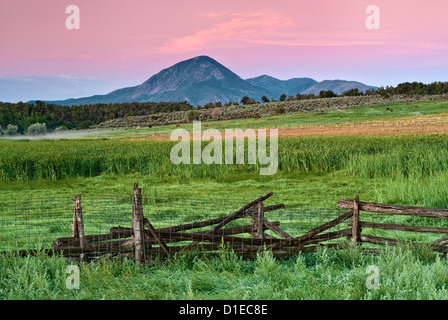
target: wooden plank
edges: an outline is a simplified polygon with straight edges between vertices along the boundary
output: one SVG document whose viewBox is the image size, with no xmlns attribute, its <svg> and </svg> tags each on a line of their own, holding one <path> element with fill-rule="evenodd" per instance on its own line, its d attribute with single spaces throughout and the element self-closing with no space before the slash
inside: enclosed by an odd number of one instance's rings
<svg viewBox="0 0 448 320">
<path fill-rule="evenodd" d="M 314 236 L 310 239 L 306 241 L 306 245 L 312 244 L 316 244 L 320 242 L 332 240 L 352 235 L 352 228 L 348 229 L 340 230 L 323 234 L 319 234 Z M 300 247 L 300 242 L 299 245 Z"/>
<path fill-rule="evenodd" d="M 95 242 L 110 241 L 116 239 L 128 238 L 132 236 L 133 232 L 132 228 L 112 227 L 110 233 L 105 234 L 91 235 L 85 235 L 84 238 L 86 242 L 90 242 L 94 243 Z M 79 245 L 80 242 L 78 238 L 68 237 L 62 237 L 55 240 L 57 245 Z"/>
<path fill-rule="evenodd" d="M 134 234 L 135 248 L 135 259 L 136 263 L 141 264 L 145 262 L 145 253 L 143 244 L 144 238 L 144 231 L 142 199 L 141 189 L 138 187 L 138 183 L 134 184 L 133 196 L 132 219 L 132 225 Z"/>
<path fill-rule="evenodd" d="M 390 238 L 379 237 L 367 235 L 361 235 L 361 241 L 366 242 L 372 243 L 373 244 L 386 245 L 395 246 L 401 243 L 403 244 L 407 242 L 406 241 L 402 241 Z"/>
<path fill-rule="evenodd" d="M 229 217 L 229 215 L 225 216 L 202 221 L 183 224 L 162 228 L 158 228 L 157 230 L 169 231 L 174 232 L 181 231 L 185 231 L 197 228 L 201 228 L 217 224 Z M 264 206 L 264 212 L 272 211 L 281 209 L 285 207 L 285 204 L 280 204 L 276 205 Z M 242 214 L 234 217 L 234 220 L 242 218 L 248 214 L 252 213 L 251 208 Z"/>
<path fill-rule="evenodd" d="M 110 234 L 101 235 L 97 235 L 85 236 L 90 238 L 99 241 L 115 239 L 127 238 L 132 236 L 133 232 L 132 228 L 120 227 L 112 227 L 110 230 Z M 216 236 L 223 235 L 233 235 L 245 233 L 251 233 L 252 229 L 252 225 L 247 225 L 245 226 L 238 226 L 227 228 L 220 229 L 218 233 L 215 233 Z M 158 235 L 160 233 L 167 234 L 176 234 L 177 232 L 170 231 L 170 228 L 156 228 L 155 231 Z M 66 244 L 70 243 L 75 245 L 78 243 L 70 241 L 74 238 L 59 238 L 56 244 Z M 150 237 L 152 236 L 149 230 L 144 230 L 145 234 Z M 197 234 L 202 235 L 205 231 L 204 232 L 188 233 L 189 234 Z M 281 224 L 278 222 L 271 222 L 274 226 Z"/>
<path fill-rule="evenodd" d="M 157 231 L 157 233 L 162 240 L 167 242 L 175 240 L 178 241 L 185 241 L 206 242 L 220 243 L 223 242 L 227 244 L 234 245 L 232 244 L 241 245 L 254 245 L 259 246 L 276 244 L 280 246 L 289 246 L 293 245 L 293 240 L 289 239 L 279 239 L 273 238 L 257 239 L 238 237 L 205 232 L 187 233 L 174 233 L 163 231 Z"/>
<path fill-rule="evenodd" d="M 274 193 L 270 192 L 253 201 L 247 204 L 242 207 L 237 211 L 219 223 L 209 231 L 207 233 L 211 234 L 218 230 L 225 225 L 231 221 L 236 217 L 242 214 L 246 213 L 247 210 L 252 207 L 259 202 L 267 199 L 273 195 L 273 194 Z M 185 247 L 183 251 L 191 249 L 191 248 L 199 242 L 195 241 Z"/>
<path fill-rule="evenodd" d="M 358 194 L 353 202 L 353 211 L 352 230 L 351 242 L 353 245 L 357 245 L 360 239 L 361 228 L 359 224 L 359 197 Z"/>
<path fill-rule="evenodd" d="M 384 245 L 396 246 L 400 244 L 408 244 L 423 245 L 422 243 L 418 243 L 407 241 L 388 238 L 377 237 L 373 236 L 361 235 L 361 239 L 363 242 L 367 242 L 375 244 Z M 427 244 L 430 246 L 435 250 L 441 252 L 448 252 L 448 248 L 446 246 L 442 245 L 432 244 Z"/>
<path fill-rule="evenodd" d="M 394 224 L 381 223 L 371 222 L 360 221 L 360 226 L 365 228 L 384 229 L 389 230 L 408 231 L 417 232 L 440 233 L 448 233 L 448 228 L 436 227 L 431 227 L 413 226 Z M 349 225 L 353 225 L 352 220 L 351 222 L 350 220 Z"/>
<path fill-rule="evenodd" d="M 161 248 L 167 253 L 168 257 L 171 257 L 171 255 L 166 245 L 158 236 L 155 229 L 148 219 L 146 218 L 144 218 L 144 225 L 147 227 L 151 234 L 155 239 L 158 243 Z"/>
<path fill-rule="evenodd" d="M 293 239 L 293 237 L 284 231 L 277 225 L 276 224 L 269 221 L 265 218 L 264 217 L 263 223 L 266 227 L 278 235 L 285 239 Z"/>
<path fill-rule="evenodd" d="M 438 209 L 419 207 L 404 206 L 375 203 L 364 202 L 360 201 L 359 204 L 359 210 L 377 213 L 391 214 L 404 215 L 425 217 L 440 218 L 448 218 L 448 209 Z M 353 209 L 353 200 L 341 200 L 337 203 L 339 208 L 348 209 Z"/>
<path fill-rule="evenodd" d="M 295 238 L 295 242 L 299 243 L 311 238 L 316 235 L 337 225 L 349 218 L 353 216 L 353 210 L 351 210 L 334 219 L 315 228 L 309 231 L 303 235 Z"/>
<path fill-rule="evenodd" d="M 97 252 L 104 252 L 104 253 L 116 251 L 122 249 L 127 249 L 135 247 L 135 242 L 132 238 L 127 240 L 122 240 L 107 242 L 91 244 L 86 244 L 83 249 L 79 246 L 75 246 L 53 245 L 52 248 L 57 252 L 64 251 L 68 253 L 80 253 L 84 252 L 88 253 Z"/>
<path fill-rule="evenodd" d="M 448 244 L 448 236 L 446 236 L 433 242 L 431 243 L 434 245 L 444 245 Z"/>
</svg>

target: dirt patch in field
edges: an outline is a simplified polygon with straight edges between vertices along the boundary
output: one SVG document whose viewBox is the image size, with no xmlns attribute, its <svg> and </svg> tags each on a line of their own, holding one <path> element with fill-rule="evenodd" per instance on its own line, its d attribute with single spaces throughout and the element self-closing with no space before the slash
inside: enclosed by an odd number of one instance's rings
<svg viewBox="0 0 448 320">
<path fill-rule="evenodd" d="M 448 134 L 448 112 L 442 114 L 415 116 L 397 119 L 398 120 L 374 121 L 355 123 L 346 123 L 338 125 L 315 125 L 295 127 L 278 128 L 278 137 L 315 136 L 340 136 L 355 135 L 378 136 L 422 135 L 439 134 Z M 169 140 L 171 135 L 157 135 L 131 139 L 134 140 Z M 225 137 L 223 131 L 221 136 Z M 266 134 L 269 136 L 269 129 Z M 192 134 L 189 138 L 192 139 Z"/>
<path fill-rule="evenodd" d="M 314 126 L 306 127 L 284 128 L 279 128 L 279 136 L 287 137 L 290 136 L 304 136 L 321 135 L 326 136 L 349 135 L 391 136 L 408 135 L 448 134 L 448 114 L 434 116 L 433 115 L 413 117 L 390 121 L 377 121 L 358 123 L 352 123 L 337 125 Z"/>
</svg>

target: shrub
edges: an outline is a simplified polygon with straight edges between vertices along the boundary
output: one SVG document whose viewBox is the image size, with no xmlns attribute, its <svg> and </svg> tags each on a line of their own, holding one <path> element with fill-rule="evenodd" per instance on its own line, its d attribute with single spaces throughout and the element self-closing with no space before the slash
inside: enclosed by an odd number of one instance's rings
<svg viewBox="0 0 448 320">
<path fill-rule="evenodd" d="M 204 119 L 208 119 L 210 115 L 208 111 L 205 111 L 201 113 L 201 117 Z"/>
<path fill-rule="evenodd" d="M 63 125 L 58 127 L 55 129 L 55 132 L 61 132 L 66 131 L 68 130 L 67 126 Z"/>
<path fill-rule="evenodd" d="M 89 129 L 89 128 L 92 124 L 93 123 L 89 120 L 86 120 L 82 122 L 78 125 L 78 128 L 82 130 Z"/>
<path fill-rule="evenodd" d="M 31 125 L 30 125 L 27 130 L 26 133 L 27 135 L 31 135 L 35 136 L 39 135 L 43 135 L 47 133 L 47 128 L 45 123 L 35 123 Z"/>
<path fill-rule="evenodd" d="M 283 105 L 277 105 L 275 110 L 277 114 L 284 114 L 285 112 L 285 107 L 284 109 Z"/>
<path fill-rule="evenodd" d="M 188 114 L 188 120 L 189 122 L 193 122 L 195 120 L 199 120 L 199 113 L 195 110 L 191 110 Z"/>
<path fill-rule="evenodd" d="M 213 118 L 217 118 L 221 116 L 222 114 L 222 109 L 218 108 L 219 109 L 214 109 L 212 112 L 212 116 Z"/>
<path fill-rule="evenodd" d="M 18 126 L 10 124 L 6 127 L 6 128 L 4 132 L 4 135 L 7 136 L 12 136 L 17 135 L 18 131 Z"/>
</svg>

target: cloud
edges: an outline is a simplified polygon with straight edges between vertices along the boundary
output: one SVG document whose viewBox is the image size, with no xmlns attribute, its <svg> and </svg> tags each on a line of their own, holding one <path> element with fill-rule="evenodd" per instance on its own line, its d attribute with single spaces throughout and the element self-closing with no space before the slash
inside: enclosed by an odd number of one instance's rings
<svg viewBox="0 0 448 320">
<path fill-rule="evenodd" d="M 225 21 L 216 23 L 210 27 L 185 36 L 173 39 L 159 49 L 164 53 L 176 53 L 193 51 L 212 47 L 228 47 L 229 42 L 235 45 L 249 44 L 256 40 L 269 39 L 276 36 L 278 30 L 294 26 L 290 18 L 280 14 L 266 11 L 258 11 L 251 13 L 226 13 L 222 14 L 216 13 L 211 13 L 204 15 L 211 19 L 225 18 Z"/>
</svg>

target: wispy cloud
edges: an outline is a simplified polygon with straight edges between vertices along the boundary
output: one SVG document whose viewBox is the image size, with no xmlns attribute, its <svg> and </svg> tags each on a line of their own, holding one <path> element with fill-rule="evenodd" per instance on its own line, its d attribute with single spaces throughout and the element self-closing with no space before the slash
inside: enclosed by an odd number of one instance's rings
<svg viewBox="0 0 448 320">
<path fill-rule="evenodd" d="M 278 30 L 293 26 L 293 22 L 289 17 L 276 13 L 265 11 L 259 11 L 251 13 L 209 13 L 205 15 L 208 18 L 224 18 L 225 21 L 216 23 L 208 28 L 201 30 L 189 35 L 173 39 L 160 48 L 160 52 L 171 53 L 187 52 L 206 48 L 228 46 L 230 41 L 235 45 L 248 44 L 255 40 L 261 40 L 264 38 L 271 38 Z"/>
</svg>

